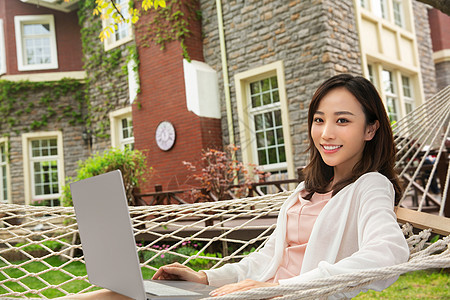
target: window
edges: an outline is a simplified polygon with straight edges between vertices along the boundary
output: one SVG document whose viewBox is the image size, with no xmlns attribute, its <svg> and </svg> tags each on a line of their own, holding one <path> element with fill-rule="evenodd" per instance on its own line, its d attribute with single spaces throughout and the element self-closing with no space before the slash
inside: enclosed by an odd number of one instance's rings
<svg viewBox="0 0 450 300">
<path fill-rule="evenodd" d="M 410 76 L 405 75 L 403 72 L 395 69 L 391 70 L 384 69 L 381 64 L 368 64 L 368 76 L 370 81 L 377 87 L 380 92 L 380 94 L 385 101 L 387 112 L 391 122 L 396 121 L 403 117 L 414 109 L 416 105 L 416 100 L 414 96 L 414 87 L 413 83 L 417 80 Z M 381 81 L 381 85 L 377 84 Z"/>
<path fill-rule="evenodd" d="M 405 106 L 405 110 L 406 114 L 410 113 L 415 108 L 413 96 L 413 93 L 409 77 L 403 75 L 401 76 L 402 80 L 403 94 Z"/>
<path fill-rule="evenodd" d="M 367 9 L 368 7 L 367 1 L 369 0 L 360 0 L 360 6 Z"/>
<path fill-rule="evenodd" d="M 8 145 L 5 139 L 1 139 L 0 142 L 0 203 L 9 203 L 10 201 L 9 175 L 8 153 L 7 149 Z"/>
<path fill-rule="evenodd" d="M 286 163 L 286 156 L 284 143 L 283 130 L 281 115 L 280 102 L 278 90 L 277 77 L 273 76 L 265 79 L 250 83 L 251 101 L 251 108 L 249 111 L 253 121 L 254 131 L 256 138 L 256 148 L 258 160 L 257 165 L 264 166 L 282 163 Z"/>
<path fill-rule="evenodd" d="M 128 148 L 132 150 L 134 149 L 134 139 L 132 119 L 131 110 L 131 106 L 120 110 L 110 113 L 111 135 L 111 142 L 112 146 L 117 148 L 122 149 Z"/>
<path fill-rule="evenodd" d="M 372 14 L 379 18 L 386 20 L 395 24 L 400 27 L 405 28 L 404 19 L 404 13 L 403 8 L 404 4 L 402 3 L 406 0 L 359 0 L 360 7 L 372 12 Z"/>
<path fill-rule="evenodd" d="M 238 113 L 240 142 L 243 162 L 246 164 L 254 164 L 260 166 L 261 170 L 272 173 L 280 178 L 291 178 L 295 177 L 290 132 L 288 108 L 284 79 L 284 69 L 282 61 L 278 61 L 267 65 L 240 73 L 235 75 L 236 89 L 236 94 Z"/>
<path fill-rule="evenodd" d="M 387 19 L 387 5 L 386 0 L 372 0 L 372 12 L 378 17 L 385 19 Z"/>
<path fill-rule="evenodd" d="M 390 117 L 391 122 L 397 121 L 399 120 L 398 97 L 396 91 L 396 86 L 393 79 L 392 72 L 386 70 L 382 70 L 382 77 L 384 90 L 386 98 L 386 102 L 388 113 L 389 119 Z"/>
<path fill-rule="evenodd" d="M 132 35 L 131 24 L 123 22 L 115 25 L 114 32 L 108 37 L 104 41 L 105 50 L 109 50 L 120 45 L 132 40 Z M 116 0 L 116 6 L 120 11 L 124 18 L 129 18 L 129 14 L 128 7 L 129 0 Z M 103 25 L 104 27 L 112 25 L 113 19 L 109 18 L 103 21 Z"/>
<path fill-rule="evenodd" d="M 58 69 L 56 40 L 55 35 L 55 28 L 53 15 L 37 15 L 35 16 L 15 16 L 15 28 L 17 51 L 18 67 L 19 71 L 50 69 Z"/>
<path fill-rule="evenodd" d="M 26 203 L 35 205 L 60 206 L 61 188 L 64 182 L 62 143 L 62 134 L 59 132 L 51 133 L 31 133 L 23 135 L 24 159 L 26 190 Z"/>
<path fill-rule="evenodd" d="M 120 121 L 120 142 L 121 148 L 125 148 L 127 147 L 131 149 L 132 151 L 134 148 L 134 141 L 133 128 L 131 116 L 123 118 Z"/>
<path fill-rule="evenodd" d="M 5 45 L 4 34 L 3 21 L 4 20 L 0 19 L 0 75 L 6 73 L 6 64 Z"/>
<path fill-rule="evenodd" d="M 393 15 L 395 24 L 399 26 L 400 27 L 404 27 L 403 16 L 403 9 L 402 0 L 393 0 Z"/>
</svg>

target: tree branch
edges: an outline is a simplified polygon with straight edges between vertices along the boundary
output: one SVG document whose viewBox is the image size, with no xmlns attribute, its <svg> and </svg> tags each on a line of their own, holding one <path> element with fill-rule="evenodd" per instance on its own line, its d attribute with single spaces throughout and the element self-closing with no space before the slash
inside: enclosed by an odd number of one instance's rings
<svg viewBox="0 0 450 300">
<path fill-rule="evenodd" d="M 416 0 L 423 3 L 428 4 L 441 11 L 446 14 L 450 16 L 450 0 Z"/>
</svg>

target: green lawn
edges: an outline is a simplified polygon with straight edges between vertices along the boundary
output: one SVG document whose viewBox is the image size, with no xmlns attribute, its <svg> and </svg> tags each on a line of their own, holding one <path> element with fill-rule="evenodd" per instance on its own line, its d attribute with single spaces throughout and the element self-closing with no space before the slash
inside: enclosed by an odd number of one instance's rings
<svg viewBox="0 0 450 300">
<path fill-rule="evenodd" d="M 433 271 L 419 271 L 406 274 L 401 276 L 397 282 L 387 289 L 381 292 L 370 291 L 366 293 L 362 293 L 355 298 L 360 299 L 450 299 L 450 274 L 449 270 L 435 270 Z M 71 278 L 69 276 L 60 271 L 50 271 L 40 276 L 51 284 L 60 284 Z M 77 262 L 72 262 L 63 268 L 66 271 L 77 276 L 81 276 L 86 275 L 86 270 L 84 264 Z M 75 293 L 91 285 L 81 280 L 77 280 L 63 285 L 63 289 L 71 293 Z M 45 284 L 36 278 L 29 277 L 20 281 L 31 289 L 39 289 L 45 287 Z M 42 262 L 30 262 L 23 267 L 29 272 L 34 273 L 47 269 L 47 268 Z M 64 294 L 55 289 L 48 289 L 42 293 L 46 298 L 54 298 L 62 296 Z M 23 276 L 25 273 L 15 268 L 11 268 L 3 271 L 10 276 L 16 278 Z M 4 285 L 17 292 L 22 292 L 26 290 L 17 283 L 9 282 Z M 56 257 L 52 257 L 44 260 L 52 266 L 60 266 L 64 263 Z M 153 275 L 154 271 L 145 268 L 142 270 L 144 278 L 149 278 Z M 7 293 L 7 290 L 2 286 L 0 289 L 0 295 Z M 0 273 L 0 281 L 6 278 L 4 274 Z M 36 295 L 31 294 L 27 294 L 26 297 L 36 297 Z M 5 266 L 5 264 L 0 263 L 0 267 Z M 15 262 L 17 264 L 23 262 Z"/>
<path fill-rule="evenodd" d="M 353 299 L 450 299 L 450 269 L 445 270 L 430 270 L 411 272 L 400 276 L 400 277 L 393 285 L 381 292 L 370 291 L 366 293 L 362 293 Z"/>
</svg>

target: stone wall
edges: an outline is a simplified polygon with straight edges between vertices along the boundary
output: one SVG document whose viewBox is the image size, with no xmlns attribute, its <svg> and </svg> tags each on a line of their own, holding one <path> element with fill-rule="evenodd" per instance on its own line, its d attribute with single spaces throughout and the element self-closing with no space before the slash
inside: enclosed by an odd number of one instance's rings
<svg viewBox="0 0 450 300">
<path fill-rule="evenodd" d="M 295 167 L 304 165 L 308 159 L 304 152 L 307 146 L 307 109 L 311 98 L 315 90 L 321 82 L 333 75 L 344 72 L 361 74 L 360 53 L 358 37 L 356 30 L 353 1 L 349 0 L 343 1 L 306 1 L 294 0 L 290 1 L 222 1 L 223 18 L 226 43 L 234 126 L 236 143 L 243 144 L 239 140 L 239 132 L 234 77 L 238 73 L 281 60 L 284 64 L 291 133 L 294 152 L 294 161 Z M 200 0 L 203 19 L 204 51 L 205 61 L 218 72 L 222 107 L 222 129 L 225 145 L 229 140 L 224 97 L 216 7 L 214 1 Z"/>
<path fill-rule="evenodd" d="M 92 151 L 101 153 L 106 149 L 111 148 L 110 128 L 109 113 L 111 112 L 130 105 L 129 99 L 128 78 L 126 69 L 127 59 L 130 53 L 130 47 L 134 47 L 134 42 L 130 42 L 119 46 L 108 51 L 105 51 L 104 44 L 99 38 L 99 34 L 102 28 L 101 19 L 97 16 L 92 15 L 92 2 L 90 6 L 80 7 L 79 16 L 82 29 L 82 37 L 84 68 L 87 74 L 87 93 L 90 104 L 89 108 L 90 120 L 90 128 L 93 133 L 93 144 Z"/>
<path fill-rule="evenodd" d="M 430 26 L 428 20 L 428 14 L 426 5 L 417 1 L 413 1 L 413 8 L 415 23 L 415 30 L 417 42 L 420 65 L 425 101 L 437 92 L 435 69 L 434 62 L 432 57 L 433 51 L 430 30 Z"/>
<path fill-rule="evenodd" d="M 450 61 L 445 61 L 443 62 L 437 63 L 435 66 L 437 77 L 436 76 L 437 82 L 437 86 L 438 90 L 440 90 L 444 88 L 449 85 L 450 85 Z"/>
<path fill-rule="evenodd" d="M 87 158 L 89 154 L 89 149 L 82 139 L 82 134 L 84 127 L 83 120 L 86 115 L 86 105 L 79 101 L 80 96 L 75 95 L 84 89 L 81 83 L 76 91 L 71 91 L 58 97 L 50 97 L 50 103 L 45 103 L 42 99 L 49 99 L 48 94 L 55 93 L 56 89 L 51 87 L 31 89 L 27 91 L 19 91 L 19 94 L 10 93 L 8 97 L 16 97 L 20 101 L 16 101 L 12 110 L 15 113 L 11 115 L 16 121 L 13 127 L 9 128 L 8 124 L 2 118 L 0 134 L 9 136 L 9 149 L 11 189 L 11 199 L 13 203 L 20 204 L 24 204 L 24 171 L 22 145 L 22 133 L 37 132 L 61 131 L 63 135 L 64 167 L 65 176 L 74 177 L 78 160 L 82 160 Z M 32 125 L 42 121 L 42 116 L 49 113 L 49 105 L 53 108 L 54 114 L 49 115 L 46 124 L 42 123 L 42 126 Z M 33 103 L 31 111 L 25 110 L 29 103 Z M 79 115 L 74 119 L 73 112 Z M 19 110 L 23 113 L 18 114 Z"/>
</svg>

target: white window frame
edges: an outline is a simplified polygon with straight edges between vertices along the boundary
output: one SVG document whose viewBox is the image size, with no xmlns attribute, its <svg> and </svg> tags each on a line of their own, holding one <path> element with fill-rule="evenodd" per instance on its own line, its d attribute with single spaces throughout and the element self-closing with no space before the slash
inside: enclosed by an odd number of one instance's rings
<svg viewBox="0 0 450 300">
<path fill-rule="evenodd" d="M 278 61 L 273 63 L 243 72 L 235 75 L 236 95 L 239 124 L 240 143 L 242 154 L 244 164 L 256 164 L 258 161 L 256 146 L 256 136 L 254 130 L 254 122 L 250 112 L 251 108 L 250 89 L 250 83 L 270 77 L 277 76 L 278 90 L 280 102 L 275 104 L 271 104 L 271 106 L 279 106 L 281 111 L 281 115 L 283 127 L 283 134 L 286 158 L 286 162 L 264 166 L 260 166 L 263 171 L 272 171 L 287 170 L 289 179 L 295 177 L 293 154 L 290 130 L 288 103 L 286 93 L 283 61 Z"/>
<path fill-rule="evenodd" d="M 107 51 L 129 42 L 133 40 L 134 38 L 133 34 L 132 25 L 129 23 L 120 23 L 122 24 L 118 24 L 118 26 L 127 26 L 128 28 L 128 32 L 127 36 L 118 40 L 116 38 L 116 33 L 114 28 L 114 32 L 104 39 L 104 47 L 105 51 Z M 104 30 L 107 26 L 110 26 L 113 22 L 113 20 L 110 15 L 110 17 L 106 19 L 103 19 L 102 24 Z M 127 11 L 128 10 L 129 0 L 123 0 L 125 4 L 126 2 L 127 7 L 125 11 Z M 122 8 L 119 8 L 121 11 L 122 13 Z M 128 11 L 126 14 L 128 15 Z"/>
<path fill-rule="evenodd" d="M 5 37 L 4 32 L 3 19 L 0 19 L 0 75 L 5 74 L 6 72 L 6 61 L 5 42 Z"/>
<path fill-rule="evenodd" d="M 4 144 L 5 148 L 5 161 L 0 160 L 0 204 L 3 203 L 12 203 L 11 192 L 11 179 L 10 174 L 9 153 L 9 142 L 8 138 L 4 137 L 3 137 L 1 138 L 0 139 L 0 144 Z M 7 196 L 6 194 L 7 199 L 4 199 L 4 195 L 3 192 L 5 188 L 3 180 L 4 176 L 6 179 L 6 186 Z M 5 167 L 5 175 L 3 172 L 3 167 Z"/>
<path fill-rule="evenodd" d="M 405 113 L 406 114 L 410 113 L 410 112 L 416 108 L 415 103 L 414 99 L 415 99 L 414 95 L 414 91 L 412 86 L 411 83 L 411 79 L 409 76 L 402 74 L 401 75 L 401 85 L 403 93 L 403 98 Z M 410 95 L 408 97 L 405 92 L 405 88 L 407 88 L 409 92 Z M 409 112 L 408 110 L 406 106 L 406 105 L 410 105 L 411 106 L 411 110 Z M 404 79 L 407 79 L 408 81 L 407 87 L 405 87 L 405 83 Z"/>
<path fill-rule="evenodd" d="M 126 145 L 130 144 L 134 144 L 135 140 L 134 136 L 124 139 L 122 135 L 122 119 L 128 118 L 132 118 L 132 108 L 133 107 L 129 106 L 110 113 L 109 115 L 110 119 L 111 141 L 112 147 L 121 149 L 122 151 Z"/>
<path fill-rule="evenodd" d="M 418 92 L 418 75 L 410 74 L 401 69 L 397 69 L 385 67 L 379 63 L 369 63 L 368 66 L 370 65 L 372 70 L 372 76 L 375 81 L 373 83 L 377 88 L 383 100 L 387 112 L 387 105 L 386 101 L 387 97 L 393 97 L 395 98 L 397 113 L 397 120 L 403 118 L 407 113 L 406 105 L 408 104 L 412 105 L 412 110 L 420 104 L 419 100 L 416 96 Z M 391 72 L 393 82 L 394 86 L 394 94 L 387 93 L 384 87 L 384 81 L 383 83 L 381 72 L 384 70 Z M 408 78 L 409 82 L 410 97 L 406 96 L 404 92 L 403 81 L 403 77 Z"/>
<path fill-rule="evenodd" d="M 359 7 L 360 7 L 370 12 L 374 17 L 382 19 L 386 22 L 394 24 L 397 26 L 406 29 L 405 10 L 405 5 L 404 0 L 356 0 Z M 400 11 L 397 12 L 400 19 L 396 21 L 396 16 L 395 3 L 399 4 Z"/>
<path fill-rule="evenodd" d="M 54 19 L 54 15 L 29 15 L 25 16 L 14 16 L 15 27 L 16 45 L 17 54 L 18 70 L 21 71 L 39 70 L 54 69 L 58 69 L 58 61 L 56 39 L 56 33 Z M 50 46 L 51 62 L 44 64 L 34 64 L 30 65 L 26 64 L 25 59 L 26 55 L 24 54 L 25 50 L 25 46 L 23 42 L 23 31 L 22 29 L 24 24 L 41 24 L 44 23 L 48 23 L 50 27 Z"/>
<path fill-rule="evenodd" d="M 250 115 L 249 125 L 251 132 L 255 134 L 254 142 L 252 142 L 252 146 L 253 154 L 257 161 L 259 161 L 258 149 L 256 132 L 257 130 L 255 127 L 255 115 L 263 115 L 266 113 L 272 113 L 278 110 L 282 115 L 281 108 L 281 103 L 277 102 L 257 107 L 252 107 L 251 93 L 250 88 L 247 88 L 248 109 L 249 117 Z M 268 163 L 264 165 L 259 165 L 263 170 L 270 172 L 285 170 L 287 170 L 287 162 L 280 162 L 278 163 Z M 249 86 L 253 83 L 258 82 L 265 79 L 272 78 L 275 76 L 269 76 L 264 78 L 259 79 L 249 82 Z M 277 144 L 279 143 L 275 142 L 275 147 L 271 147 L 269 148 L 274 148 L 277 150 Z M 269 147 L 263 147 L 262 150 L 267 151 Z M 263 130 L 264 134 L 269 131 Z M 275 89 L 272 89 L 268 91 L 274 91 Z M 279 94 L 279 91 L 277 87 L 276 89 Z M 284 143 L 283 146 L 285 148 Z M 282 124 L 281 127 L 282 130 Z"/>
<path fill-rule="evenodd" d="M 392 0 L 392 22 L 398 26 L 404 28 L 405 26 L 404 6 L 402 0 Z M 399 20 L 396 19 L 396 14 L 395 3 L 398 3 L 398 8 L 399 6 L 400 11 L 396 12 L 398 13 Z"/>
<path fill-rule="evenodd" d="M 63 144 L 62 131 L 52 131 L 50 132 L 44 132 L 26 133 L 22 135 L 22 148 L 23 154 L 24 176 L 25 200 L 25 204 L 29 205 L 35 200 L 51 200 L 61 198 L 62 194 L 62 188 L 65 184 L 64 179 L 65 178 L 64 171 L 64 163 Z M 34 175 L 32 172 L 33 168 L 32 165 L 33 161 L 31 155 L 31 143 L 33 140 L 50 139 L 56 139 L 57 141 L 57 148 L 58 154 L 53 158 L 57 160 L 58 170 L 58 194 L 36 196 L 34 193 Z"/>
</svg>

